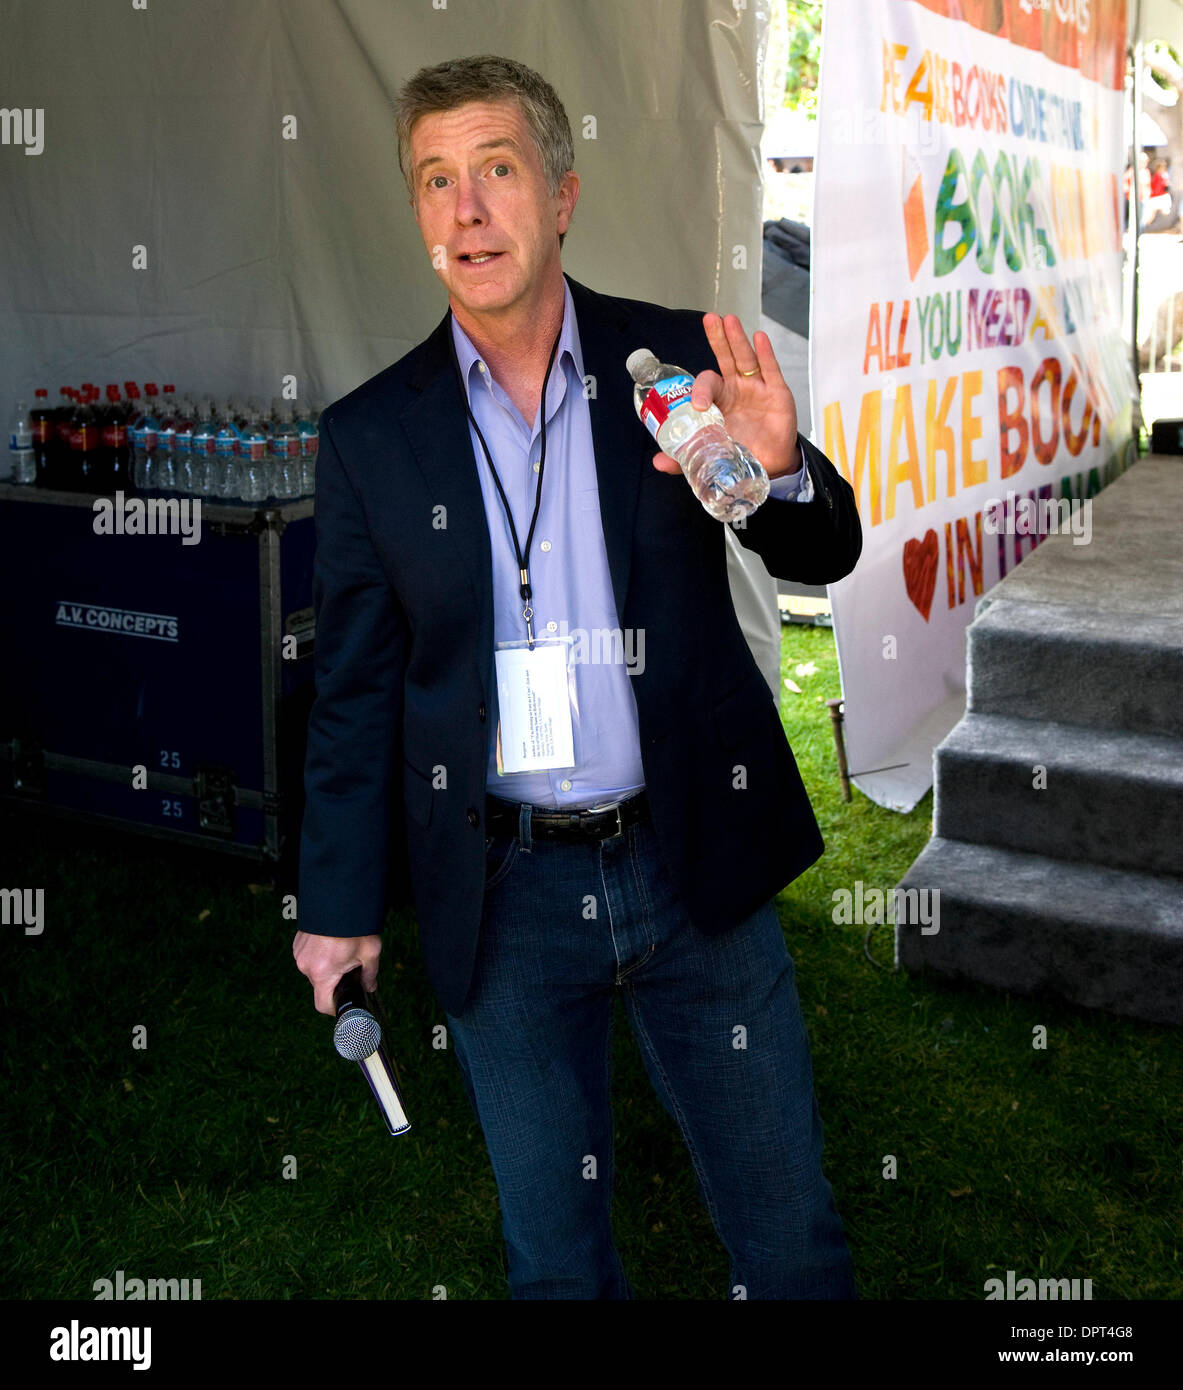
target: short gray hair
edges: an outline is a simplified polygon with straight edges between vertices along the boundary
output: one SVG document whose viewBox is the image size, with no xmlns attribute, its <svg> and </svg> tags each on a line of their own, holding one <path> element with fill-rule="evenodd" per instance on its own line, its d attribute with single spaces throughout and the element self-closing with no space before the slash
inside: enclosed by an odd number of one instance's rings
<svg viewBox="0 0 1183 1390">
<path fill-rule="evenodd" d="M 418 70 L 401 89 L 396 104 L 399 165 L 413 199 L 416 195 L 410 166 L 411 134 L 415 122 L 425 115 L 452 110 L 472 101 L 516 100 L 538 150 L 550 195 L 556 195 L 563 175 L 574 166 L 574 142 L 567 114 L 553 87 L 535 71 L 511 59 L 487 54 L 451 60 Z"/>
</svg>

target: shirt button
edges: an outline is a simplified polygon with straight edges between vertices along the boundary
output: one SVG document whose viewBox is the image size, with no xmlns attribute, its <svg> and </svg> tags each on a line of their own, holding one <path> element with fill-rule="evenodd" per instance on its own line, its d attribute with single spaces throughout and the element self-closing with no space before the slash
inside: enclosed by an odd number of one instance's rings
<svg viewBox="0 0 1183 1390">
<path fill-rule="evenodd" d="M 467 812 L 467 818 L 469 825 L 476 827 L 479 823 L 479 817 L 476 810 L 474 808 L 470 807 Z"/>
<path fill-rule="evenodd" d="M 557 631 L 558 623 L 552 620 L 547 622 L 546 626 L 548 631 L 552 632 Z"/>
<path fill-rule="evenodd" d="M 478 709 L 478 716 L 481 722 L 485 722 L 487 717 L 486 706 L 484 702 L 481 702 Z"/>
<path fill-rule="evenodd" d="M 536 461 L 533 465 L 533 469 L 536 473 L 540 471 L 541 463 Z"/>
<path fill-rule="evenodd" d="M 560 784 L 561 789 L 565 792 L 571 790 L 572 784 L 570 780 L 564 779 Z"/>
<path fill-rule="evenodd" d="M 486 367 L 483 361 L 478 361 L 478 368 L 483 375 L 486 371 Z"/>
<path fill-rule="evenodd" d="M 551 543 L 547 540 L 543 540 L 541 543 L 541 550 L 545 552 L 549 552 L 552 548 Z"/>
</svg>

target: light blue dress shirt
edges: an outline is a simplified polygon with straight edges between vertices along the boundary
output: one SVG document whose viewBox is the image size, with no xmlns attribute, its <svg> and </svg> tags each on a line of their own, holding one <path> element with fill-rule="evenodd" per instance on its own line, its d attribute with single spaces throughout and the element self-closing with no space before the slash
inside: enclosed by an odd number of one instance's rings
<svg viewBox="0 0 1183 1390">
<path fill-rule="evenodd" d="M 571 291 L 564 281 L 565 313 L 546 395 L 547 458 L 539 516 L 528 558 L 536 639 L 569 635 L 583 659 L 575 664 L 577 712 L 574 728 L 575 768 L 499 775 L 496 766 L 497 695 L 491 714 L 488 791 L 501 799 L 552 808 L 588 807 L 625 798 L 644 788 L 636 706 L 627 666 L 644 657 L 640 636 L 620 631 L 602 528 L 589 405 L 584 390 L 584 366 Z M 540 420 L 532 428 L 500 386 L 453 315 L 452 330 L 459 366 L 472 413 L 483 434 L 524 546 L 534 505 L 541 448 Z M 483 497 L 491 547 L 495 645 L 526 639 L 517 563 L 505 511 L 472 421 L 468 424 Z M 770 483 L 770 500 L 812 501 L 813 487 L 802 453 L 802 468 Z"/>
</svg>

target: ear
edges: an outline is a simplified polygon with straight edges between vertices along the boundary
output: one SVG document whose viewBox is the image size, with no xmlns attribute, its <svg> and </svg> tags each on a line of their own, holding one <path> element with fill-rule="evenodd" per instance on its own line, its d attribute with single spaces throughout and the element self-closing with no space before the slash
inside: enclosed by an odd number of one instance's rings
<svg viewBox="0 0 1183 1390">
<path fill-rule="evenodd" d="M 561 234 L 566 232 L 569 228 L 580 191 L 580 177 L 572 169 L 564 174 L 558 189 L 559 211 L 557 229 Z"/>
</svg>

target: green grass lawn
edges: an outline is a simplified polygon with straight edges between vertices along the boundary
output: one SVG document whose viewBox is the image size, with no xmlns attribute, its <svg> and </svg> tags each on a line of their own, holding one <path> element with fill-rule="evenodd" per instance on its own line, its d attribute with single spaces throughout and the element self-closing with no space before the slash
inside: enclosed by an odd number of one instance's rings
<svg viewBox="0 0 1183 1390">
<path fill-rule="evenodd" d="M 115 835 L 88 835 L 67 851 L 47 826 L 1 817 L 7 883 L 45 887 L 47 927 L 39 938 L 3 929 L 2 1014 L 5 1124 L 0 1146 L 4 1212 L 0 1296 L 90 1298 L 97 1278 L 200 1278 L 202 1299 L 429 1298 L 441 1284 L 450 1298 L 507 1298 L 495 1183 L 451 1053 L 431 1045 L 441 1015 L 426 980 L 412 920 L 394 918 L 384 941 L 382 986 L 414 1128 L 398 1140 L 385 1136 L 358 1071 L 333 1053 L 330 1021 L 312 1011 L 311 988 L 295 970 L 277 893 L 234 866 Z M 892 887 L 928 839 L 931 795 L 907 817 L 877 808 L 859 793 L 842 803 L 825 698 L 840 693 L 831 632 L 793 627 L 784 631 L 783 669 L 803 690 L 781 696 L 785 724 L 826 839 L 826 856 L 786 890 L 779 903 L 811 1039 L 831 1177 L 865 1298 L 979 1299 L 993 1274 L 1093 1279 L 1093 1298 L 1183 1298 L 1179 1211 L 1183 1210 L 1183 1054 L 1176 1031 L 894 972 L 890 927 L 875 928 L 866 959 L 863 927 L 834 925 L 831 892 L 855 883 Z M 729 1264 L 701 1205 L 683 1142 L 652 1092 L 618 1004 L 614 1085 L 617 1121 L 616 1231 L 623 1261 L 641 1298 L 726 1298 Z M 1034 1026 L 1047 1027 L 1047 1050 L 1032 1049 Z M 147 1049 L 131 1046 L 137 1024 L 147 1029 Z M 884 1178 L 885 1155 L 895 1155 L 898 1177 Z M 816 674 L 795 675 L 796 664 L 813 661 Z"/>
</svg>

